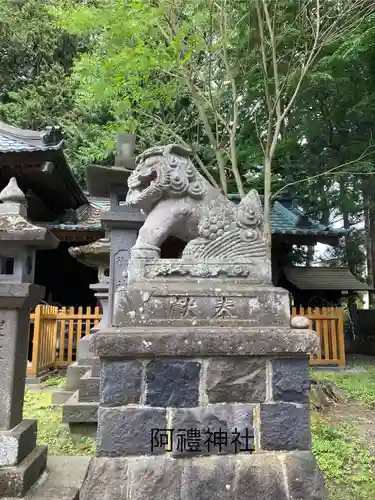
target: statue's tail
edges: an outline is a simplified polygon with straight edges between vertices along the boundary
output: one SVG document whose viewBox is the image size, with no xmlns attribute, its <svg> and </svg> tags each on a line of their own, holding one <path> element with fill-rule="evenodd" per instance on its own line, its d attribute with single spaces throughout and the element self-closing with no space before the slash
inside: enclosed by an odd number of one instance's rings
<svg viewBox="0 0 375 500">
<path fill-rule="evenodd" d="M 238 206 L 238 215 L 239 219 L 243 221 L 247 225 L 257 225 L 260 231 L 263 233 L 263 208 L 261 199 L 258 193 L 255 189 L 252 189 L 241 201 Z"/>
</svg>

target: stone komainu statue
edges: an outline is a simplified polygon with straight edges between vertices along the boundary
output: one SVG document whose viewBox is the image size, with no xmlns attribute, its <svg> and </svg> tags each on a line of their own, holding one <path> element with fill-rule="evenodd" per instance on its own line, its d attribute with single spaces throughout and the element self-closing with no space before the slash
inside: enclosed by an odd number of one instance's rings
<svg viewBox="0 0 375 500">
<path fill-rule="evenodd" d="M 149 148 L 137 158 L 136 167 L 128 179 L 129 188 L 126 200 L 128 205 L 141 209 L 147 216 L 134 248 L 140 251 L 154 252 L 157 257 L 162 244 L 168 236 L 174 236 L 188 243 L 182 255 L 182 259 L 216 260 L 265 258 L 267 254 L 263 226 L 263 214 L 261 202 L 258 194 L 254 189 L 237 205 L 226 198 L 218 189 L 211 186 L 198 171 L 191 160 L 191 152 L 178 145 Z"/>
</svg>

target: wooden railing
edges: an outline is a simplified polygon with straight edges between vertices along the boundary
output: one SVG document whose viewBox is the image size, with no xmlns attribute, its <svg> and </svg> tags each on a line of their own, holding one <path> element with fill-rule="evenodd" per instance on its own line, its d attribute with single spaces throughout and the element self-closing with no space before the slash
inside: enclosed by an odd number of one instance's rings
<svg viewBox="0 0 375 500">
<path fill-rule="evenodd" d="M 318 353 L 310 356 L 310 365 L 345 365 L 344 325 L 343 316 L 344 318 L 344 312 L 342 308 L 327 307 L 313 309 L 311 308 L 298 308 L 293 307 L 291 312 L 293 316 L 299 314 L 308 317 L 310 321 L 311 328 L 316 331 L 320 339 L 320 349 Z"/>
<path fill-rule="evenodd" d="M 50 369 L 71 364 L 76 358 L 78 343 L 82 337 L 89 334 L 91 329 L 98 324 L 102 316 L 98 306 L 93 310 L 88 306 L 84 312 L 82 306 L 76 309 L 72 307 L 59 309 L 53 306 L 39 305 L 30 316 L 31 324 L 30 330 L 33 331 L 32 365 L 27 368 L 27 375 L 36 377 Z M 306 309 L 293 307 L 291 311 L 292 315 L 300 314 L 309 317 L 312 328 L 318 333 L 321 343 L 321 348 L 318 354 L 310 356 L 310 365 L 325 365 L 330 364 L 345 365 L 343 314 L 343 309 L 337 308 Z"/>
</svg>

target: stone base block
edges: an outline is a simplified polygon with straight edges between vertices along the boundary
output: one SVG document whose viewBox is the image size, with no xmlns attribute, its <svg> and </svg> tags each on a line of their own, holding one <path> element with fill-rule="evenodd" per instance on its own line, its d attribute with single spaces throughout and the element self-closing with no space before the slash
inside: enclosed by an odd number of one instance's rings
<svg viewBox="0 0 375 500">
<path fill-rule="evenodd" d="M 85 336 L 80 339 L 80 340 L 78 344 L 78 360 L 85 359 L 90 359 L 93 357 L 93 353 L 90 351 L 89 346 L 89 336 Z"/>
<path fill-rule="evenodd" d="M 155 454 L 160 454 L 165 452 L 165 445 L 155 447 L 151 450 L 152 438 L 152 429 L 166 429 L 166 415 L 167 413 L 165 408 L 158 408 L 136 407 L 132 408 L 124 407 L 111 408 L 99 407 L 98 419 L 97 456 L 105 456 L 118 457 L 127 455 L 148 454 L 152 452 Z"/>
<path fill-rule="evenodd" d="M 47 460 L 47 447 L 37 447 L 17 466 L 0 467 L 0 497 L 11 497 L 22 498 L 41 475 L 45 469 Z"/>
<path fill-rule="evenodd" d="M 0 430 L 0 466 L 14 466 L 18 464 L 33 451 L 36 445 L 37 429 L 37 422 L 34 420 L 24 420 L 17 426 L 10 430 L 6 431 Z"/>
<path fill-rule="evenodd" d="M 192 320 L 196 326 L 211 325 L 231 326 L 235 323 L 239 326 L 290 326 L 290 316 L 288 292 L 284 289 L 263 285 L 250 285 L 246 282 L 233 284 L 233 281 L 192 279 L 187 278 L 182 280 L 168 280 L 133 283 L 127 287 L 126 295 L 115 310 L 114 324 L 119 327 L 142 325 L 157 326 L 169 322 L 176 326 L 183 326 Z M 104 332 L 105 327 L 94 335 Z"/>
<path fill-rule="evenodd" d="M 101 366 L 101 362 L 99 357 L 94 356 L 92 360 L 91 366 L 92 366 L 91 372 L 91 376 L 94 377 L 100 377 Z"/>
<path fill-rule="evenodd" d="M 63 405 L 69 398 L 73 396 L 75 391 L 71 391 L 60 389 L 55 391 L 54 391 L 51 396 L 51 404 L 54 405 Z"/>
<path fill-rule="evenodd" d="M 99 402 L 100 396 L 99 397 L 100 385 L 100 377 L 92 377 L 92 371 L 90 370 L 81 377 L 79 384 L 79 394 L 78 396 L 79 402 Z"/>
<path fill-rule="evenodd" d="M 80 500 L 101 500 L 106 497 L 115 500 L 213 500 L 250 500 L 293 500 L 326 500 L 327 497 L 322 476 L 318 469 L 314 456 L 308 452 L 248 454 L 200 457 L 182 460 L 164 456 L 146 456 L 134 458 L 96 458 L 91 462 L 86 480 L 80 492 Z"/>
<path fill-rule="evenodd" d="M 90 339 L 91 347 L 100 358 L 131 358 L 157 357 L 244 356 L 274 356 L 281 352 L 283 356 L 293 356 L 297 354 L 315 353 L 319 348 L 319 340 L 317 335 L 314 331 L 307 329 L 295 329 L 287 327 L 240 327 L 235 324 L 231 327 L 223 326 L 219 328 L 190 326 L 178 328 L 174 326 L 167 326 L 151 328 L 147 326 L 139 327 L 113 327 L 100 331 Z"/>
<path fill-rule="evenodd" d="M 167 452 L 175 456 L 186 456 L 218 454 L 228 454 L 257 451 L 268 452 L 275 451 L 310 451 L 311 445 L 308 405 L 296 403 L 232 404 L 211 404 L 194 408 L 180 408 L 170 409 L 133 405 L 118 407 L 99 407 L 98 418 L 98 433 L 97 456 L 121 457 L 133 455 L 155 455 Z"/>
<path fill-rule="evenodd" d="M 78 391 L 76 391 L 71 398 L 69 398 L 63 406 L 62 423 L 97 423 L 97 415 L 99 403 L 97 402 L 79 402 L 78 397 Z"/>
<path fill-rule="evenodd" d="M 89 364 L 82 365 L 77 362 L 73 362 L 67 369 L 67 380 L 65 388 L 67 390 L 76 391 L 79 387 L 79 382 L 81 378 L 85 373 L 91 369 L 91 365 Z"/>
</svg>

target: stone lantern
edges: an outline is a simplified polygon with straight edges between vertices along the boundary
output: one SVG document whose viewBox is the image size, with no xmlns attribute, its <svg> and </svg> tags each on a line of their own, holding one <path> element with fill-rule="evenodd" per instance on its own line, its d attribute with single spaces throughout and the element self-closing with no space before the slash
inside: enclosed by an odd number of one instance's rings
<svg viewBox="0 0 375 500">
<path fill-rule="evenodd" d="M 101 304 L 103 313 L 101 320 L 95 327 L 91 329 L 91 334 L 95 333 L 103 326 L 108 326 L 108 300 L 109 278 L 110 246 L 110 241 L 109 237 L 105 237 L 87 245 L 69 248 L 69 253 L 81 263 L 89 267 L 96 268 L 98 272 L 98 283 L 89 286 L 96 292 L 95 295 L 99 300 Z M 84 336 L 80 341 L 78 348 L 78 360 L 85 362 L 92 358 L 92 354 L 88 348 L 88 337 Z"/>
<path fill-rule="evenodd" d="M 35 271 L 35 255 L 37 249 L 51 249 L 57 247 L 59 242 L 48 230 L 31 224 L 27 219 L 26 199 L 24 193 L 19 189 L 16 179 L 12 178 L 7 186 L 0 194 L 0 274 L 0 445 L 0 497 L 22 497 L 45 469 L 47 456 L 47 448 L 43 446 L 36 446 L 37 424 L 35 420 L 23 420 L 23 410 L 27 360 L 29 320 L 30 310 L 38 304 L 44 295 L 44 287 L 33 284 Z"/>
<path fill-rule="evenodd" d="M 88 189 L 92 196 L 110 199 L 110 209 L 102 215 L 101 222 L 105 231 L 106 237 L 94 243 L 72 250 L 71 254 L 83 263 L 98 268 L 98 275 L 99 283 L 92 286 L 97 292 L 96 296 L 100 299 L 103 307 L 103 316 L 102 320 L 92 333 L 96 335 L 112 325 L 113 308 L 116 294 L 125 285 L 127 268 L 130 257 L 130 251 L 136 240 L 138 232 L 144 220 L 143 214 L 138 210 L 127 206 L 124 202 L 128 188 L 127 183 L 128 177 L 135 166 L 134 150 L 135 146 L 135 136 L 127 134 L 119 134 L 117 138 L 117 150 L 115 166 L 109 167 L 92 165 L 87 167 L 86 173 Z M 70 430 L 79 433 L 84 432 L 96 426 L 99 402 L 100 374 L 100 359 L 89 350 L 89 340 L 90 336 L 81 338 L 78 350 L 78 361 L 69 366 L 67 374 L 67 382 L 66 391 L 62 391 L 52 400 L 64 400 L 62 422 L 69 424 Z"/>
<path fill-rule="evenodd" d="M 117 137 L 117 150 L 115 166 L 107 167 L 92 165 L 87 168 L 86 175 L 90 195 L 110 199 L 110 210 L 101 216 L 102 225 L 110 239 L 110 267 L 108 321 L 109 325 L 113 324 L 113 310 L 117 292 L 125 285 L 126 281 L 127 268 L 130 257 L 130 251 L 136 240 L 138 232 L 144 221 L 144 215 L 137 209 L 127 206 L 124 202 L 128 188 L 127 179 L 135 167 L 135 135 L 119 133 Z"/>
</svg>

